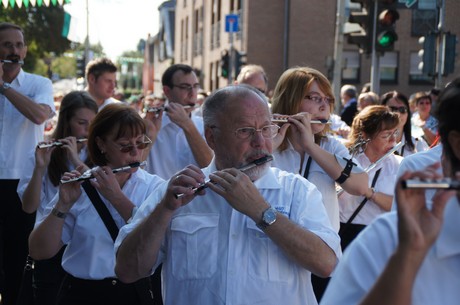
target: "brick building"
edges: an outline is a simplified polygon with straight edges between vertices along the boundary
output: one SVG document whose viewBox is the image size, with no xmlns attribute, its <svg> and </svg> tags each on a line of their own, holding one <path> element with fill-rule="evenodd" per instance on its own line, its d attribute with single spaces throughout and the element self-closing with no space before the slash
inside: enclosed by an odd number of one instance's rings
<svg viewBox="0 0 460 305">
<path fill-rule="evenodd" d="M 197 70 L 203 88 L 208 91 L 227 85 L 229 80 L 221 76 L 220 59 L 223 50 L 229 50 L 231 43 L 229 33 L 225 32 L 225 16 L 230 13 L 239 15 L 239 32 L 233 34 L 233 47 L 238 51 L 246 54 L 246 63 L 261 64 L 265 69 L 269 78 L 269 89 L 272 90 L 282 72 L 289 67 L 306 65 L 318 69 L 333 81 L 333 71 L 337 6 L 337 0 L 178 0 L 164 2 L 160 7 L 160 32 L 149 40 L 146 49 L 153 53 L 150 64 L 154 66 L 154 91 L 161 91 L 161 73 L 172 63 L 182 63 L 189 64 Z M 399 9 L 400 18 L 396 24 L 396 31 L 399 37 L 395 44 L 394 51 L 386 52 L 380 59 L 380 93 L 396 89 L 408 95 L 421 90 L 428 90 L 435 86 L 434 78 L 422 75 L 418 68 L 419 60 L 418 51 L 422 48 L 418 41 L 420 37 L 435 29 L 439 21 L 439 13 L 435 6 L 438 1 L 432 0 L 420 0 L 409 9 Z M 370 81 L 371 57 L 360 53 L 357 46 L 348 44 L 345 37 L 342 52 L 342 65 L 340 85 L 347 83 L 355 84 L 360 90 L 362 85 Z M 441 11 L 445 13 L 444 29 L 460 36 L 460 23 L 455 21 L 460 12 L 460 0 L 445 0 L 445 6 Z M 459 57 L 455 58 L 455 72 L 443 78 L 440 85 L 444 85 L 455 77 L 460 69 Z"/>
</svg>

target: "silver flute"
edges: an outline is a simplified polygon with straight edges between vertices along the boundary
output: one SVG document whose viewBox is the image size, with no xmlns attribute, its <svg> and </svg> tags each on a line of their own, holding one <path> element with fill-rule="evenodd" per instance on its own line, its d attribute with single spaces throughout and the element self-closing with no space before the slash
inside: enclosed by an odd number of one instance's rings
<svg viewBox="0 0 460 305">
<path fill-rule="evenodd" d="M 250 163 L 239 168 L 238 169 L 243 172 L 255 167 L 263 164 L 273 160 L 273 156 L 272 155 L 268 155 L 261 158 L 257 159 Z M 212 180 L 208 179 L 203 183 L 201 183 L 199 187 L 196 187 L 192 188 L 193 192 L 193 194 L 198 192 L 208 187 L 208 185 L 207 184 Z M 181 193 L 179 194 L 175 194 L 175 197 L 178 199 L 186 195 L 185 193 Z"/>
<path fill-rule="evenodd" d="M 324 119 L 319 119 L 321 120 L 311 120 L 311 123 L 314 124 L 332 124 L 332 121 Z M 286 118 L 273 118 L 270 120 L 274 123 L 287 123 L 288 121 L 288 119 Z"/>
<path fill-rule="evenodd" d="M 13 59 L 15 60 L 11 60 L 3 59 L 5 60 L 0 60 L 0 62 L 5 63 L 9 63 L 11 64 L 16 63 L 22 65 L 24 64 L 24 61 L 23 60 Z"/>
<path fill-rule="evenodd" d="M 395 146 L 379 159 L 373 163 L 368 166 L 368 167 L 364 169 L 364 172 L 368 173 L 370 171 L 380 164 L 382 162 L 388 157 L 398 150 L 403 144 L 403 142 L 400 142 L 395 145 Z M 340 196 L 344 191 L 344 190 L 338 183 L 336 186 L 336 192 L 337 196 Z"/>
<path fill-rule="evenodd" d="M 162 106 L 158 107 L 148 107 L 144 109 L 144 112 L 150 112 L 157 113 L 161 111 L 168 111 L 168 108 L 165 106 Z M 186 105 L 182 107 L 185 109 L 195 108 L 195 106 L 190 105 Z"/>
<path fill-rule="evenodd" d="M 61 184 L 64 184 L 72 182 L 87 180 L 94 178 L 93 173 L 92 171 L 96 168 L 93 168 L 86 171 L 80 176 L 72 179 L 66 180 L 60 180 Z M 137 162 L 131 163 L 126 166 L 125 166 L 118 168 L 112 169 L 112 173 L 117 173 L 129 170 L 129 169 L 144 166 L 148 163 L 145 161 L 142 162 Z"/>
<path fill-rule="evenodd" d="M 445 178 L 443 179 L 427 179 L 423 180 L 419 179 L 410 179 L 402 181 L 402 187 L 405 189 L 449 189 L 460 190 L 460 180 L 453 180 L 449 178 Z"/>
<path fill-rule="evenodd" d="M 62 146 L 63 144 L 62 142 L 56 141 L 57 142 L 49 143 L 50 144 L 42 143 L 37 145 L 38 148 L 41 149 L 51 147 L 58 146 Z M 76 139 L 77 143 L 82 143 L 87 141 L 86 137 L 81 139 Z"/>
</svg>

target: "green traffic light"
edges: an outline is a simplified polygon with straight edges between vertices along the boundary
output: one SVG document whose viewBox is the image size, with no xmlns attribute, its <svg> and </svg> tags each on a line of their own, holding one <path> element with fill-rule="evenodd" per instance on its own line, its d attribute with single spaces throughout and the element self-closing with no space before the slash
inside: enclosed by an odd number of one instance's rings
<svg viewBox="0 0 460 305">
<path fill-rule="evenodd" d="M 391 31 L 385 31 L 378 35 L 377 41 L 378 45 L 385 48 L 390 47 L 394 44 L 397 39 L 397 34 Z"/>
</svg>

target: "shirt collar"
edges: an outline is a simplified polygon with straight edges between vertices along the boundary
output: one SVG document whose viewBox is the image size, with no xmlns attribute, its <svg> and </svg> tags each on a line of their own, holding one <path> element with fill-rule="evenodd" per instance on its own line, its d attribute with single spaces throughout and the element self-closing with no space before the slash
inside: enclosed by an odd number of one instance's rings
<svg viewBox="0 0 460 305">
<path fill-rule="evenodd" d="M 24 83 L 25 75 L 25 73 L 21 68 L 20 71 L 16 78 L 12 81 L 15 82 L 16 82 L 18 86 L 22 86 L 20 85 Z"/>
</svg>

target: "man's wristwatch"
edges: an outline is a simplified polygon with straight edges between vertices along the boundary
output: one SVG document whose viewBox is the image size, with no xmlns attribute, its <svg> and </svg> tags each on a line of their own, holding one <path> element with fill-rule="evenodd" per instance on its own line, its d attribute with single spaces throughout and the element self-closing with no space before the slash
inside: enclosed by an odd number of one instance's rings
<svg viewBox="0 0 460 305">
<path fill-rule="evenodd" d="M 263 212 L 261 222 L 260 222 L 256 224 L 259 229 L 264 230 L 275 222 L 277 218 L 277 212 L 274 208 L 270 207 Z"/>
<path fill-rule="evenodd" d="M 0 94 L 2 94 L 3 95 L 5 91 L 9 89 L 11 86 L 11 84 L 6 82 L 2 82 L 4 83 L 0 86 Z"/>
</svg>

